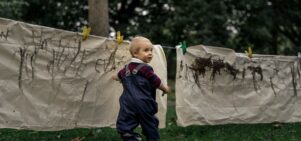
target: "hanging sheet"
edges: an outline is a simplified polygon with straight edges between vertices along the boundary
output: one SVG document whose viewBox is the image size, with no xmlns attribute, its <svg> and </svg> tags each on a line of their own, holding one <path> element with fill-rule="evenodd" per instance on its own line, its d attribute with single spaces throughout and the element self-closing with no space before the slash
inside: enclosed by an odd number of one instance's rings
<svg viewBox="0 0 301 141">
<path fill-rule="evenodd" d="M 115 127 L 119 106 L 119 97 L 122 92 L 122 86 L 119 82 L 111 80 L 111 76 L 117 73 L 131 58 L 129 51 L 129 43 L 125 42 L 119 45 L 113 40 L 101 37 L 91 36 L 83 42 L 80 33 L 71 32 L 14 21 L 0 18 L 0 128 L 7 128 L 41 130 L 58 130 L 76 128 L 105 127 Z M 166 83 L 167 76 L 166 59 L 163 51 L 160 46 L 155 46 L 154 51 L 154 57 L 151 63 L 155 71 L 162 79 Z M 166 96 L 162 97 L 160 91 L 158 91 L 157 100 L 159 107 L 158 115 L 161 128 L 165 127 L 166 101 Z"/>
<path fill-rule="evenodd" d="M 278 121 L 279 122 L 301 122 L 301 79 L 300 75 L 301 71 L 301 62 L 294 56 L 253 55 L 251 59 L 244 54 L 236 53 L 230 49 L 199 45 L 197 46 L 189 47 L 186 54 L 184 56 L 181 48 L 177 48 L 177 63 L 176 86 L 176 104 L 177 122 L 179 126 L 198 125 L 211 125 L 233 123 L 266 123 Z"/>
</svg>

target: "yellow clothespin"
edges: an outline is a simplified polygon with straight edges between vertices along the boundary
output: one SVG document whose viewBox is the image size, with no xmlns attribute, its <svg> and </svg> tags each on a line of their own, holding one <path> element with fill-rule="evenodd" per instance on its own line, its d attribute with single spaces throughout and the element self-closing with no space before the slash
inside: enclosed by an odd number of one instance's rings
<svg viewBox="0 0 301 141">
<path fill-rule="evenodd" d="M 120 31 L 117 32 L 116 40 L 119 45 L 123 42 L 123 35 L 122 37 Z"/>
<path fill-rule="evenodd" d="M 91 30 L 91 29 L 92 28 L 87 25 L 86 24 L 83 28 L 82 35 L 83 36 L 82 39 L 84 41 L 87 39 L 90 34 Z"/>
<path fill-rule="evenodd" d="M 252 49 L 251 47 L 248 47 L 248 51 L 245 51 L 246 55 L 250 58 L 252 58 L 252 52 L 253 54 Z"/>
</svg>

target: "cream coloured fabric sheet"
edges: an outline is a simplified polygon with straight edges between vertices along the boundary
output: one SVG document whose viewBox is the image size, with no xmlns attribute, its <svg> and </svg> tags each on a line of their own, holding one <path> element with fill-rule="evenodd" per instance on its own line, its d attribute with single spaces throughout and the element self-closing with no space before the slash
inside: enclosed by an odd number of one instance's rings
<svg viewBox="0 0 301 141">
<path fill-rule="evenodd" d="M 129 43 L 125 42 L 119 45 L 114 41 L 106 38 L 91 36 L 83 42 L 80 33 L 71 32 L 29 24 L 0 18 L 0 128 L 30 129 L 35 130 L 58 130 L 74 128 L 107 127 L 115 127 L 115 123 L 117 118 L 119 107 L 119 97 L 122 92 L 122 86 L 119 82 L 111 80 L 111 76 L 116 73 L 129 61 L 131 57 L 128 51 Z M 167 79 L 166 59 L 162 49 L 159 45 L 154 48 L 154 58 L 150 64 L 165 84 Z M 165 127 L 166 101 L 166 96 L 162 97 L 160 91 L 157 91 L 157 100 L 159 107 L 158 115 L 161 128 Z"/>
<path fill-rule="evenodd" d="M 177 63 L 176 86 L 176 104 L 177 122 L 179 126 L 198 125 L 211 125 L 233 123 L 266 123 L 278 121 L 281 122 L 301 122 L 301 80 L 300 76 L 301 70 L 301 62 L 294 56 L 253 55 L 253 59 L 249 59 L 245 54 L 236 53 L 232 50 L 226 48 L 222 48 L 200 45 L 187 48 L 187 52 L 184 56 L 181 48 L 177 48 Z"/>
</svg>

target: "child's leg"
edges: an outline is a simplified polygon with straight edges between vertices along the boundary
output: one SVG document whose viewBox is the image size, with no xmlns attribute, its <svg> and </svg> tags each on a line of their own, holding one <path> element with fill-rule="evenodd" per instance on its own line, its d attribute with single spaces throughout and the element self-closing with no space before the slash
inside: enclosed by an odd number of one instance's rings
<svg viewBox="0 0 301 141">
<path fill-rule="evenodd" d="M 139 136 L 141 135 L 136 134 L 138 135 L 126 134 L 128 133 L 120 135 L 123 141 L 140 141 L 143 139 Z"/>
<path fill-rule="evenodd" d="M 124 141 L 140 141 L 141 139 L 140 135 L 136 133 L 133 131 L 139 124 L 134 115 L 127 114 L 130 112 L 125 112 L 123 108 L 121 108 L 119 113 L 116 126 L 117 126 L 117 130 L 123 140 Z"/>
<path fill-rule="evenodd" d="M 148 113 L 144 114 L 143 115 L 140 119 L 140 123 L 143 131 L 143 133 L 146 137 L 147 141 L 154 141 L 158 140 L 160 136 L 159 135 L 158 127 L 159 123 L 159 121 L 155 115 L 147 114 Z"/>
</svg>

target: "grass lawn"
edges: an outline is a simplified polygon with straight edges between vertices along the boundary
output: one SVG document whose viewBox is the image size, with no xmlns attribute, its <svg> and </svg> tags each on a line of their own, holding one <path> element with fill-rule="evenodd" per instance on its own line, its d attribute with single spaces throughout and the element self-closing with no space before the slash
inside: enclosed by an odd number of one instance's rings
<svg viewBox="0 0 301 141">
<path fill-rule="evenodd" d="M 175 98 L 174 93 L 169 95 L 168 102 L 167 123 L 167 128 L 160 130 L 161 137 L 161 141 L 301 141 L 301 123 L 287 123 L 283 124 L 279 127 L 274 127 L 273 124 L 230 124 L 226 125 L 206 126 L 196 126 L 180 127 L 176 126 L 176 117 L 174 105 Z M 0 141 L 72 141 L 121 141 L 118 135 L 114 129 L 110 128 L 98 128 L 94 129 L 76 129 L 60 131 L 50 132 L 41 132 L 26 130 L 4 129 L 0 129 Z M 140 132 L 141 128 L 136 130 Z"/>
</svg>

